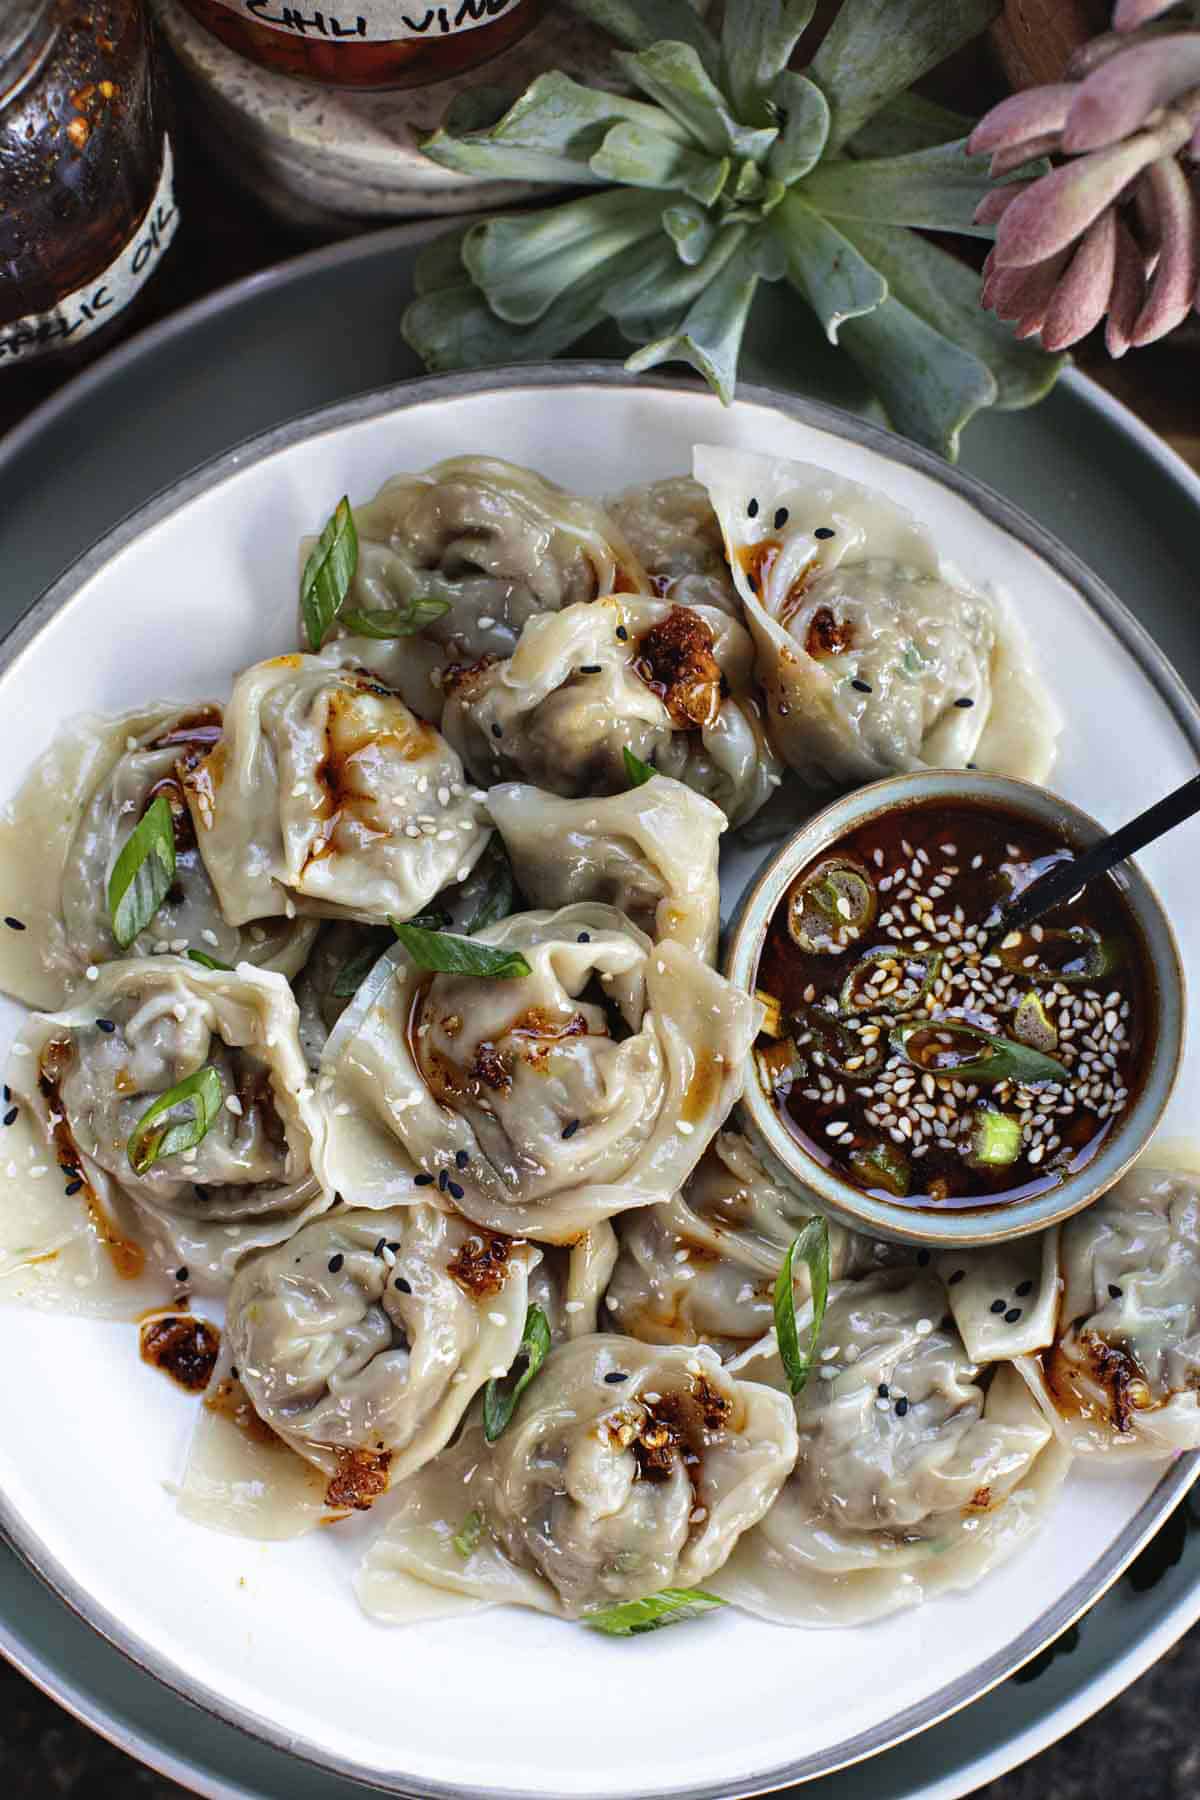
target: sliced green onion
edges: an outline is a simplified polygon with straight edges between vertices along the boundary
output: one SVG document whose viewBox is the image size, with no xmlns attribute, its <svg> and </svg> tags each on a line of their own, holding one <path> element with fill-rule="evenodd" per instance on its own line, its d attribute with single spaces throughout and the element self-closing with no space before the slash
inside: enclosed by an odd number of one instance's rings
<svg viewBox="0 0 1200 1800">
<path fill-rule="evenodd" d="M 343 963 L 332 983 L 329 991 L 332 997 L 350 999 L 356 995 L 360 986 L 383 952 L 378 943 L 372 943 Z"/>
<path fill-rule="evenodd" d="M 847 975 L 840 990 L 839 1003 L 843 1013 L 910 1012 L 919 1009 L 936 982 L 943 960 L 943 952 L 915 954 L 898 945 L 867 950 Z M 866 984 L 873 969 L 886 964 L 896 964 L 898 988 L 886 994 Z M 925 972 L 916 991 L 907 998 L 900 999 L 911 963 L 921 964 Z"/>
<path fill-rule="evenodd" d="M 520 952 L 485 945 L 472 938 L 403 923 L 389 917 L 389 923 L 398 939 L 418 966 L 425 969 L 487 979 L 510 979 L 528 977 L 532 972 L 530 964 Z"/>
<path fill-rule="evenodd" d="M 788 894 L 788 930 L 796 945 L 807 954 L 841 954 L 873 923 L 877 909 L 877 892 L 865 867 L 845 857 L 827 858 L 795 884 Z"/>
<path fill-rule="evenodd" d="M 114 938 L 122 949 L 127 949 L 155 915 L 175 879 L 176 861 L 172 810 L 165 796 L 159 795 L 151 803 L 121 849 L 113 868 L 108 884 L 108 903 Z"/>
<path fill-rule="evenodd" d="M 1028 1046 L 984 1031 L 965 1022 L 946 1020 L 914 1020 L 901 1023 L 890 1033 L 890 1045 L 914 1067 L 937 1077 L 990 1084 L 1008 1080 L 1020 1083 L 1070 1082 L 1070 1072 L 1063 1064 Z"/>
<path fill-rule="evenodd" d="M 136 1174 L 144 1175 L 156 1161 L 197 1146 L 203 1139 L 216 1119 L 222 1103 L 222 1085 L 217 1070 L 210 1065 L 206 1065 L 164 1093 L 144 1113 L 130 1136 L 127 1146 L 128 1159 Z M 157 1122 L 176 1107 L 187 1103 L 192 1107 L 192 1118 L 156 1128 Z"/>
<path fill-rule="evenodd" d="M 356 572 L 358 560 L 358 538 L 349 499 L 343 495 L 306 560 L 301 580 L 300 606 L 307 637 L 311 651 L 319 651 L 329 629 L 342 607 Z"/>
<path fill-rule="evenodd" d="M 643 785 L 654 777 L 657 771 L 651 766 L 636 756 L 626 745 L 622 752 L 626 776 L 631 788 Z"/>
<path fill-rule="evenodd" d="M 996 951 L 1005 968 L 1035 983 L 1076 985 L 1106 979 L 1122 962 L 1122 947 L 1118 941 L 1104 938 L 1092 927 L 1079 925 L 1066 928 L 1044 928 L 1039 939 L 1026 931 L 1009 932 Z"/>
<path fill-rule="evenodd" d="M 704 1589 L 665 1589 L 656 1594 L 584 1614 L 580 1622 L 593 1629 L 615 1636 L 625 1637 L 642 1634 L 672 1624 L 700 1616 L 727 1603 Z"/>
<path fill-rule="evenodd" d="M 489 1379 L 483 1391 L 483 1426 L 486 1442 L 493 1443 L 500 1437 L 510 1422 L 521 1395 L 537 1373 L 551 1347 L 551 1336 L 548 1321 L 540 1307 L 531 1304 L 527 1311 L 521 1343 L 513 1363 L 506 1376 Z"/>
<path fill-rule="evenodd" d="M 801 1009 L 796 1020 L 819 1041 L 818 1046 L 825 1058 L 826 1064 L 844 1077 L 862 1080 L 882 1063 L 884 1054 L 881 1038 L 871 1044 L 864 1044 L 859 1036 L 836 1016 L 829 1013 L 821 1006 L 813 1005 Z"/>
<path fill-rule="evenodd" d="M 186 953 L 188 959 L 209 970 L 223 972 L 233 972 L 233 966 L 219 960 L 204 952 L 189 948 Z"/>
<path fill-rule="evenodd" d="M 859 1180 L 868 1188 L 883 1188 L 895 1197 L 904 1198 L 910 1193 L 912 1180 L 912 1167 L 908 1158 L 890 1144 L 882 1142 L 872 1146 L 856 1148 L 849 1157 L 849 1165 Z"/>
<path fill-rule="evenodd" d="M 381 640 L 414 635 L 449 611 L 451 603 L 447 600 L 431 596 L 414 596 L 399 608 L 374 610 L 345 609 L 340 612 L 341 623 L 351 634 Z"/>
<path fill-rule="evenodd" d="M 982 1107 L 977 1110 L 972 1121 L 969 1159 L 975 1166 L 984 1168 L 1009 1166 L 1017 1160 L 1021 1150 L 1022 1130 L 1020 1119 L 990 1107 Z"/>
<path fill-rule="evenodd" d="M 779 1272 L 774 1291 L 774 1315 L 779 1353 L 792 1396 L 798 1396 L 807 1384 L 826 1308 L 830 1275 L 828 1226 L 824 1218 L 814 1218 L 809 1221 L 790 1245 Z M 807 1357 L 802 1355 L 799 1346 L 793 1288 L 793 1270 L 797 1255 L 808 1266 L 811 1285 L 812 1316 Z"/>
<path fill-rule="evenodd" d="M 1058 1047 L 1058 1034 L 1057 1029 L 1036 991 L 1032 989 L 1022 996 L 1014 1014 L 1013 1035 L 1017 1041 L 1048 1055 Z"/>
<path fill-rule="evenodd" d="M 466 1516 L 460 1529 L 452 1538 L 453 1546 L 460 1556 L 467 1559 L 472 1555 L 481 1540 L 485 1527 L 484 1515 L 478 1510 L 473 1510 Z"/>
</svg>

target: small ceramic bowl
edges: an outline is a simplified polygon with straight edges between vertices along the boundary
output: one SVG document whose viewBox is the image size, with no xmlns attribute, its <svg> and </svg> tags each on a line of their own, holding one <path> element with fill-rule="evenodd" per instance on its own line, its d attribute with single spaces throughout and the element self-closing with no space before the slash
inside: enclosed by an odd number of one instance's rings
<svg viewBox="0 0 1200 1800">
<path fill-rule="evenodd" d="M 1173 932 L 1157 896 L 1135 864 L 1126 862 L 1114 875 L 1142 936 L 1151 980 L 1149 1040 L 1153 1051 L 1134 1101 L 1089 1163 L 1043 1192 L 1009 1201 L 942 1210 L 912 1207 L 861 1190 L 811 1155 L 788 1128 L 759 1080 L 755 1059 L 741 1104 L 743 1125 L 771 1175 L 853 1229 L 887 1239 L 946 1248 L 995 1243 L 1043 1229 L 1084 1208 L 1111 1187 L 1147 1145 L 1170 1098 L 1182 1057 L 1185 1013 L 1185 979 Z M 850 831 L 885 813 L 937 798 L 951 804 L 973 800 L 999 806 L 1051 829 L 1077 849 L 1085 849 L 1106 834 L 1097 822 L 1054 793 L 1023 782 L 980 772 L 923 770 L 883 779 L 832 802 L 770 857 L 746 890 L 728 935 L 724 971 L 737 986 L 752 992 L 768 924 L 797 874 Z"/>
</svg>

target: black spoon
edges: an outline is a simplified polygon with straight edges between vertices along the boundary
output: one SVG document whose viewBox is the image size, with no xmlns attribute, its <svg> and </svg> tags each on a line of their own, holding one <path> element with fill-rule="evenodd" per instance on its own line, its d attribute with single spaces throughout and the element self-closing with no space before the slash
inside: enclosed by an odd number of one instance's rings
<svg viewBox="0 0 1200 1800">
<path fill-rule="evenodd" d="M 1010 906 L 1004 908 L 995 930 L 1005 932 L 1022 929 L 1054 907 L 1070 899 L 1110 869 L 1200 811 L 1200 775 L 1196 776 L 1073 860 L 1062 862 L 1032 883 Z"/>
</svg>

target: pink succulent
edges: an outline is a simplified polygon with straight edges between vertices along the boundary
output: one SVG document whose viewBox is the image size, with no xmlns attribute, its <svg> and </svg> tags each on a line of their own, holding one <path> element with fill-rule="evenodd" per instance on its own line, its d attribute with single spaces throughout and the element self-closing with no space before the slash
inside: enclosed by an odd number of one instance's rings
<svg viewBox="0 0 1200 1800">
<path fill-rule="evenodd" d="M 1056 159 L 1048 173 L 992 189 L 975 214 L 978 223 L 996 225 L 995 244 L 986 264 L 982 303 L 1015 324 L 1019 336 L 1039 335 L 1046 350 L 1058 351 L 1081 339 L 1107 316 L 1106 343 L 1114 357 L 1168 334 L 1200 300 L 1200 30 L 1189 21 L 1154 23 L 1177 7 L 1177 0 L 1116 0 L 1112 30 L 1082 47 L 1069 64 L 1064 80 L 1011 95 L 990 111 L 967 140 L 970 153 L 990 153 L 993 178 L 1011 175 L 1043 155 Z"/>
</svg>

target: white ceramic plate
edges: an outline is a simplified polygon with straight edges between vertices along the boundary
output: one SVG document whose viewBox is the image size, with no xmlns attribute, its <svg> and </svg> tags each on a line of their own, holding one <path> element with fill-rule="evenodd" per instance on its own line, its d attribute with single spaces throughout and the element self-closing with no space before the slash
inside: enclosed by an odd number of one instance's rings
<svg viewBox="0 0 1200 1800">
<path fill-rule="evenodd" d="M 0 1393 L 0 1520 L 24 1553 L 91 1623 L 177 1689 L 231 1720 L 320 1763 L 404 1793 L 736 1796 L 818 1774 L 892 1744 L 985 1691 L 1054 1635 L 1111 1580 L 1198 1471 L 1195 1462 L 1072 1482 L 1047 1532 L 1020 1559 L 977 1590 L 864 1630 L 800 1634 L 731 1614 L 635 1643 L 612 1643 L 539 1617 L 497 1611 L 399 1632 L 372 1626 L 358 1612 L 348 1581 L 363 1531 L 360 1521 L 292 1544 L 259 1546 L 205 1532 L 177 1517 L 167 1488 L 180 1468 L 195 1406 L 143 1368 L 132 1329 L 0 1309 L 0 1365 L 13 1372 Z M 1198 712 L 1136 624 L 1080 566 L 1005 503 L 886 434 L 821 408 L 751 392 L 726 413 L 693 389 L 562 368 L 416 383 L 283 428 L 188 479 L 103 542 L 16 629 L 0 684 L 1 799 L 68 713 L 128 706 L 147 697 L 224 694 L 236 669 L 294 641 L 295 545 L 343 491 L 365 498 L 394 470 L 481 449 L 535 465 L 567 484 L 594 493 L 687 468 L 694 440 L 718 441 L 802 457 L 879 486 L 935 526 L 944 552 L 977 582 L 1005 591 L 1030 622 L 1067 720 L 1055 785 L 1112 825 L 1193 772 L 1200 740 Z M 1200 953 L 1200 906 L 1183 859 L 1160 846 L 1143 860 L 1173 915 L 1189 967 Z M 1195 1107 L 1196 1049 L 1190 1052 L 1166 1129 L 1182 1134 Z"/>
</svg>

